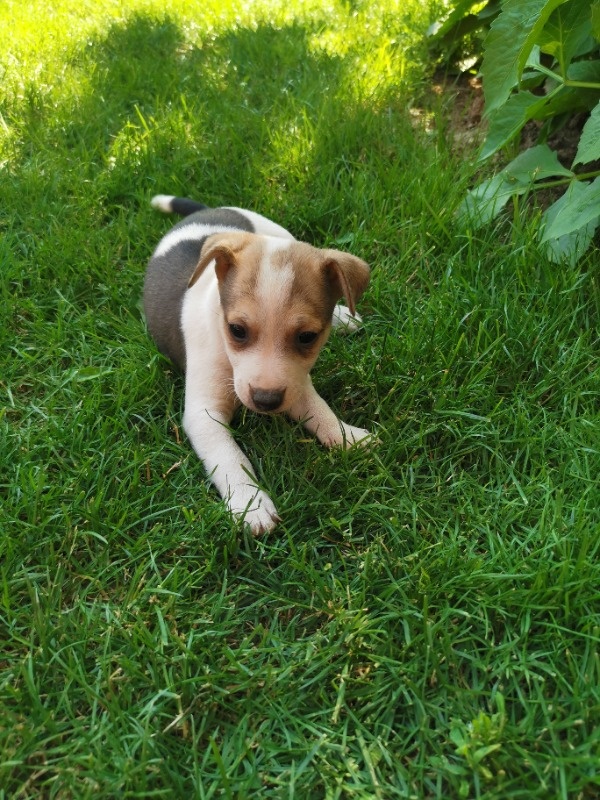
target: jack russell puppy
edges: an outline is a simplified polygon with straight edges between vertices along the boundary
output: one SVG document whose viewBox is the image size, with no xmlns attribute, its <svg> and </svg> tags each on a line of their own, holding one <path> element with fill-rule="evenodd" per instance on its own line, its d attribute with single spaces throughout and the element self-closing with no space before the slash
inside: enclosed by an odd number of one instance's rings
<svg viewBox="0 0 600 800">
<path fill-rule="evenodd" d="M 271 499 L 259 486 L 250 463 L 233 439 L 229 424 L 239 403 L 256 412 L 272 414 L 286 413 L 293 420 L 299 421 L 327 447 L 347 447 L 370 440 L 370 432 L 341 422 L 313 387 L 309 373 L 329 335 L 332 325 L 352 330 L 358 326 L 354 307 L 369 283 L 369 266 L 357 257 L 332 249 L 319 249 L 296 240 L 287 230 L 257 213 L 233 207 L 210 208 L 195 201 L 158 194 L 151 202 L 156 209 L 185 216 L 159 243 L 149 263 L 144 284 L 144 307 L 148 328 L 160 351 L 185 372 L 184 429 L 209 476 L 235 518 L 243 519 L 254 534 L 269 531 L 281 520 Z M 335 303 L 344 296 L 348 307 Z"/>
</svg>

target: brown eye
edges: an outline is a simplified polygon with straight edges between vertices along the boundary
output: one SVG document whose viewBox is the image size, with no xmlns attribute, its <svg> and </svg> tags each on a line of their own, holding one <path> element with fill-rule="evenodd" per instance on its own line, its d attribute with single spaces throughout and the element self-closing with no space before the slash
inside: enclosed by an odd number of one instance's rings
<svg viewBox="0 0 600 800">
<path fill-rule="evenodd" d="M 297 334 L 296 340 L 299 346 L 306 347 L 314 343 L 318 337 L 318 333 L 314 332 L 307 331 Z"/>
<path fill-rule="evenodd" d="M 236 342 L 241 343 L 245 342 L 247 339 L 247 331 L 245 327 L 241 325 L 237 324 L 229 324 L 229 331 L 232 337 Z"/>
</svg>

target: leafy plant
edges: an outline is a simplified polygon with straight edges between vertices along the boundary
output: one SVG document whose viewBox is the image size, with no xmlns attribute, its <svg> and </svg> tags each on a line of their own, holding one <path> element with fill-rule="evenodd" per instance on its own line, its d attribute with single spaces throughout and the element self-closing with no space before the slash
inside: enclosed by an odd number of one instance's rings
<svg viewBox="0 0 600 800">
<path fill-rule="evenodd" d="M 564 187 L 564 192 L 542 215 L 540 237 L 550 260 L 575 262 L 588 247 L 600 222 L 600 170 L 595 163 L 600 157 L 600 0 L 505 0 L 485 40 L 481 70 L 489 129 L 479 156 L 479 163 L 484 163 L 505 146 L 515 142 L 526 123 L 532 120 L 540 121 L 537 145 L 518 155 L 496 175 L 484 181 L 468 193 L 458 212 L 462 220 L 479 227 L 499 214 L 509 200 L 537 189 Z M 564 166 L 547 143 L 548 137 L 577 112 L 589 112 L 570 169 Z M 446 23 L 452 31 L 473 5 L 465 2 L 456 4 Z"/>
<path fill-rule="evenodd" d="M 439 55 L 440 59 L 450 65 L 465 56 L 473 56 L 471 64 L 476 63 L 480 57 L 484 36 L 492 22 L 500 12 L 501 6 L 500 0 L 488 0 L 488 2 L 474 2 L 474 0 L 460 0 L 453 4 L 448 13 L 441 19 L 433 23 L 428 30 L 429 44 L 431 50 Z"/>
<path fill-rule="evenodd" d="M 502 734 L 506 724 L 506 717 L 504 697 L 501 693 L 497 692 L 494 699 L 498 711 L 488 716 L 483 710 L 470 723 L 466 724 L 460 720 L 454 720 L 450 730 L 450 738 L 455 747 L 455 752 L 466 765 L 466 770 L 455 770 L 460 774 L 466 775 L 469 771 L 478 784 L 480 778 L 487 782 L 494 780 L 499 781 L 502 777 L 502 771 L 495 770 L 492 762 L 493 756 L 502 746 Z M 460 786 L 459 797 L 467 797 L 469 793 L 469 782 L 464 778 Z"/>
</svg>

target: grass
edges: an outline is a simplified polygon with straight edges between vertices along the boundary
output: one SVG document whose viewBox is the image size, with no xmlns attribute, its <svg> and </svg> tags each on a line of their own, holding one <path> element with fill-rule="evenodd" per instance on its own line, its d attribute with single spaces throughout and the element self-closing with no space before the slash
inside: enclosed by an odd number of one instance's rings
<svg viewBox="0 0 600 800">
<path fill-rule="evenodd" d="M 443 103 L 435 99 L 421 36 L 438 9 L 421 2 L 226 2 L 145 0 L 16 4 L 2 6 L 0 106 L 1 429 L 0 528 L 0 798 L 222 797 L 229 798 L 594 798 L 600 795 L 600 493 L 598 250 L 570 269 L 550 265 L 537 250 L 526 216 L 474 234 L 457 229 L 453 213 L 473 175 L 468 160 L 454 152 Z M 346 421 L 377 430 L 382 444 L 371 452 L 327 453 L 289 421 L 240 414 L 236 434 L 285 519 L 275 534 L 257 541 L 233 526 L 180 431 L 182 380 L 156 352 L 145 331 L 139 305 L 145 262 L 170 223 L 148 207 L 155 192 L 180 193 L 211 203 L 254 207 L 314 244 L 346 248 L 372 263 L 374 280 L 362 304 L 364 330 L 351 338 L 332 337 L 314 372 L 316 385 Z"/>
</svg>

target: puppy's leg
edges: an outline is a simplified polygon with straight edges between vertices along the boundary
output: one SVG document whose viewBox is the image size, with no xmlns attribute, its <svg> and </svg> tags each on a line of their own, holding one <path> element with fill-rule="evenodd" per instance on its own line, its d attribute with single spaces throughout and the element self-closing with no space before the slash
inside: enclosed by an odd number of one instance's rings
<svg viewBox="0 0 600 800">
<path fill-rule="evenodd" d="M 225 501 L 234 517 L 244 521 L 255 535 L 272 530 L 279 520 L 275 506 L 268 495 L 257 487 L 255 474 L 249 461 L 235 442 L 228 428 L 232 413 L 209 409 L 205 404 L 186 398 L 186 405 L 183 422 L 186 433 L 199 457 L 202 461 L 209 477 Z"/>
<path fill-rule="evenodd" d="M 369 431 L 349 425 L 339 420 L 331 409 L 315 390 L 309 378 L 305 391 L 300 398 L 287 412 L 290 417 L 303 423 L 306 429 L 316 436 L 325 447 L 333 447 L 338 446 L 348 448 L 359 443 L 364 445 L 369 443 L 374 439 Z"/>
<path fill-rule="evenodd" d="M 332 319 L 332 326 L 340 332 L 345 333 L 353 332 L 357 330 L 362 322 L 362 319 L 358 313 L 352 314 L 347 306 L 339 304 L 335 306 Z"/>
</svg>

